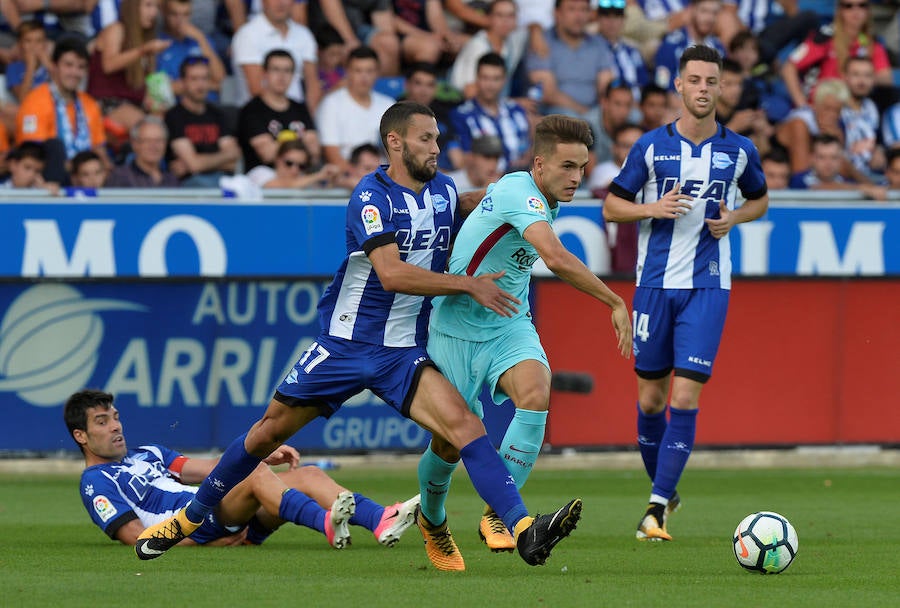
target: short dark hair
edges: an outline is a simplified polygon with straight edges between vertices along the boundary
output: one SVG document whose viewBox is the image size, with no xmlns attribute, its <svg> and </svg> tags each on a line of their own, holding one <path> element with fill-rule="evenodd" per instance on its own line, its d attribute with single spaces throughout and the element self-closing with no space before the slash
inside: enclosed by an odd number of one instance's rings
<svg viewBox="0 0 900 608">
<path fill-rule="evenodd" d="M 114 398 L 112 394 L 94 389 L 87 389 L 71 394 L 64 406 L 64 420 L 70 434 L 74 438 L 74 430 L 87 431 L 87 410 L 93 408 L 109 409 L 113 404 Z M 83 447 L 79 444 L 79 448 Z"/>
<path fill-rule="evenodd" d="M 43 24 L 39 21 L 31 19 L 33 20 L 23 20 L 16 29 L 16 36 L 19 41 L 27 34 L 33 31 L 42 31 L 46 33 L 46 30 Z"/>
<path fill-rule="evenodd" d="M 268 69 L 270 60 L 274 58 L 285 58 L 290 60 L 293 67 L 296 67 L 296 63 L 293 56 L 285 49 L 278 48 L 270 51 L 265 55 L 262 66 L 264 71 Z"/>
<path fill-rule="evenodd" d="M 640 131 L 644 134 L 644 130 L 640 125 L 631 122 L 627 122 L 614 128 L 612 134 L 612 139 L 614 142 L 617 140 L 618 136 L 627 131 L 632 130 L 636 130 Z"/>
<path fill-rule="evenodd" d="M 741 48 L 745 46 L 748 42 L 752 42 L 753 46 L 759 51 L 759 40 L 753 33 L 748 30 L 743 30 L 735 34 L 729 44 L 728 51 L 732 54 Z"/>
<path fill-rule="evenodd" d="M 77 174 L 81 167 L 85 164 L 92 161 L 98 161 L 102 163 L 100 156 L 92 150 L 86 150 L 78 153 L 71 159 L 72 171 L 73 174 Z"/>
<path fill-rule="evenodd" d="M 377 54 L 371 47 L 365 46 L 358 46 L 349 53 L 346 64 L 349 65 L 354 59 L 372 59 L 379 63 L 379 59 Z"/>
<path fill-rule="evenodd" d="M 79 38 L 70 34 L 69 36 L 64 36 L 57 40 L 55 44 L 51 59 L 53 64 L 57 64 L 62 56 L 67 53 L 74 53 L 80 58 L 89 61 L 90 57 L 85 43 Z"/>
<path fill-rule="evenodd" d="M 589 124 L 582 119 L 558 114 L 552 114 L 542 118 L 535 128 L 534 145 L 534 156 L 546 155 L 552 152 L 559 143 L 582 143 L 590 150 L 593 145 L 594 141 Z"/>
<path fill-rule="evenodd" d="M 415 74 L 420 72 L 428 74 L 437 78 L 438 76 L 438 70 L 435 64 L 427 62 L 415 62 L 410 64 L 406 71 L 406 78 L 408 79 L 412 78 Z"/>
<path fill-rule="evenodd" d="M 654 95 L 660 95 L 667 98 L 668 93 L 666 89 L 652 82 L 645 85 L 641 88 L 641 101 L 643 101 L 650 97 Z"/>
<path fill-rule="evenodd" d="M 383 146 L 387 150 L 387 136 L 393 130 L 402 136 L 406 135 L 407 129 L 413 116 L 420 114 L 434 118 L 434 112 L 427 106 L 410 101 L 402 101 L 394 104 L 385 111 L 380 122 L 380 135 Z"/>
<path fill-rule="evenodd" d="M 828 133 L 819 133 L 811 138 L 811 149 L 817 145 L 829 145 L 836 144 L 843 149 L 843 145 L 840 139 L 835 135 Z"/>
<path fill-rule="evenodd" d="M 705 45 L 695 45 L 688 48 L 683 52 L 679 62 L 679 73 L 683 72 L 686 66 L 689 61 L 701 61 L 716 64 L 720 71 L 722 70 L 722 55 L 715 49 Z"/>
<path fill-rule="evenodd" d="M 895 147 L 887 150 L 886 153 L 886 162 L 887 166 L 890 166 L 892 162 L 900 157 L 900 148 Z"/>
<path fill-rule="evenodd" d="M 187 69 L 195 65 L 204 65 L 209 66 L 209 60 L 205 56 L 199 55 L 192 55 L 185 58 L 181 63 L 179 67 L 179 75 L 182 79 L 186 76 Z"/>
<path fill-rule="evenodd" d="M 366 153 L 370 153 L 381 158 L 381 152 L 377 147 L 370 143 L 364 143 L 352 149 L 350 156 L 350 163 L 354 165 L 358 163 L 361 156 Z"/>
<path fill-rule="evenodd" d="M 778 146 L 772 148 L 769 152 L 762 156 L 761 162 L 766 161 L 775 162 L 781 164 L 789 164 L 790 162 L 789 154 L 785 148 Z"/>
<path fill-rule="evenodd" d="M 290 151 L 301 151 L 306 154 L 308 164 L 310 156 L 308 149 L 301 139 L 291 139 L 282 142 L 277 149 L 276 158 L 280 158 Z"/>
<path fill-rule="evenodd" d="M 727 72 L 735 74 L 742 74 L 743 70 L 741 66 L 738 62 L 733 59 L 725 57 L 722 61 L 722 72 Z"/>
<path fill-rule="evenodd" d="M 867 55 L 849 55 L 844 61 L 843 69 L 846 71 L 850 64 L 854 62 L 864 62 L 874 66 L 874 62 L 871 56 Z"/>
<path fill-rule="evenodd" d="M 628 82 L 623 79 L 619 78 L 615 78 L 607 85 L 604 94 L 604 99 L 609 98 L 612 92 L 616 90 L 623 90 L 633 95 L 632 86 Z"/>
<path fill-rule="evenodd" d="M 7 160 L 19 161 L 28 158 L 41 162 L 46 162 L 46 149 L 44 143 L 37 141 L 24 141 L 10 151 L 7 155 Z"/>
<path fill-rule="evenodd" d="M 478 59 L 476 70 L 476 75 L 483 66 L 491 66 L 500 67 L 506 74 L 507 68 L 506 63 L 502 56 L 495 52 L 487 52 Z"/>
</svg>

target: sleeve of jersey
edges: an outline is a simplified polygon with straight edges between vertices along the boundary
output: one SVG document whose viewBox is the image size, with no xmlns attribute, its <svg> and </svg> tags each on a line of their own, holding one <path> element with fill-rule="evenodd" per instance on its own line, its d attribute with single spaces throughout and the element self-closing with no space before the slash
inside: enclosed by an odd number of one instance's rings
<svg viewBox="0 0 900 608">
<path fill-rule="evenodd" d="M 648 179 L 649 174 L 644 156 L 645 154 L 644 148 L 640 141 L 631 148 L 624 164 L 617 177 L 614 178 L 609 188 L 609 192 L 621 198 L 634 202 L 638 194 Z"/>
<path fill-rule="evenodd" d="M 521 236 L 529 226 L 539 221 L 547 221 L 547 212 L 546 205 L 542 199 L 527 192 L 506 190 L 508 191 L 491 195 L 503 221 L 511 225 Z"/>
<path fill-rule="evenodd" d="M 114 483 L 101 473 L 92 471 L 85 474 L 81 481 L 81 498 L 94 524 L 106 533 L 111 539 L 115 539 L 116 532 L 124 525 L 130 521 L 138 518 L 137 514 L 132 510 L 131 506 L 120 494 L 118 489 Z"/>
<path fill-rule="evenodd" d="M 347 227 L 352 234 L 357 248 L 363 250 L 367 255 L 377 248 L 394 241 L 395 237 L 391 205 L 385 192 L 379 188 L 374 188 L 372 182 L 368 180 L 363 180 L 353 193 L 348 205 L 347 218 Z"/>
<path fill-rule="evenodd" d="M 738 180 L 738 185 L 743 196 L 748 200 L 754 200 L 763 197 L 767 192 L 767 185 L 765 179 L 765 175 L 761 167 L 761 161 L 757 150 L 752 143 L 742 148 L 747 155 L 747 165 Z"/>
</svg>

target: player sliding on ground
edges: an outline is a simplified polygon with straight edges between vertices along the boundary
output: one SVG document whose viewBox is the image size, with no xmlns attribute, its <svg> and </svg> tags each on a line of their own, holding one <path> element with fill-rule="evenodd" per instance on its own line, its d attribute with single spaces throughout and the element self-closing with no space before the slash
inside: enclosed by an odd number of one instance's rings
<svg viewBox="0 0 900 608">
<path fill-rule="evenodd" d="M 133 546 L 140 533 L 182 508 L 193 498 L 196 488 L 185 484 L 199 482 L 216 465 L 216 460 L 188 458 L 161 445 L 151 444 L 128 450 L 119 414 L 111 394 L 96 390 L 84 390 L 70 396 L 64 407 L 64 418 L 70 433 L 83 453 L 85 465 L 80 484 L 82 500 L 94 523 L 111 538 Z M 335 549 L 342 549 L 351 543 L 349 524 L 366 527 L 382 545 L 393 546 L 413 523 L 418 497 L 386 507 L 340 486 L 317 466 L 298 466 L 300 456 L 291 446 L 281 446 L 244 481 L 227 494 L 219 505 L 183 543 L 209 545 L 260 544 L 276 529 L 287 521 L 319 531 Z M 290 463 L 290 470 L 274 473 L 266 464 Z"/>
<path fill-rule="evenodd" d="M 449 271 L 462 276 L 504 272 L 497 284 L 523 302 L 515 316 L 502 317 L 462 296 L 447 296 L 436 301 L 429 332 L 428 351 L 438 368 L 463 395 L 473 412 L 484 418 L 479 396 L 486 383 L 494 402 L 500 404 L 511 398 L 516 409 L 500 448 L 500 455 L 519 489 L 525 484 L 542 447 L 550 397 L 551 371 L 532 319 L 527 300 L 533 264 L 540 257 L 555 275 L 608 306 L 620 353 L 628 359 L 632 350 L 630 316 L 623 299 L 614 293 L 562 244 L 550 225 L 559 213 L 559 203 L 571 201 L 582 179 L 593 140 L 588 122 L 560 115 L 545 116 L 536 128 L 532 171 L 509 173 L 488 188 L 485 197 L 466 219 L 454 243 Z M 419 522 L 432 563 L 441 570 L 465 570 L 464 559 L 451 537 L 440 543 L 433 537 L 433 523 L 446 520 L 445 503 L 453 472 L 459 461 L 459 452 L 441 437 L 435 437 L 419 462 L 419 476 L 422 501 Z M 501 518 L 487 505 L 478 533 L 492 551 L 512 551 L 516 546 Z"/>
<path fill-rule="evenodd" d="M 457 448 L 478 494 L 496 511 L 515 538 L 520 556 L 531 565 L 543 564 L 556 544 L 575 528 L 582 509 L 580 498 L 547 515 L 530 517 L 515 485 L 488 438 L 482 421 L 471 411 L 457 390 L 438 372 L 425 350 L 432 296 L 467 294 L 478 304 L 506 317 L 516 313 L 519 301 L 494 283 L 503 273 L 467 276 L 444 274 L 451 238 L 459 217 L 458 196 L 452 180 L 437 172 L 438 130 L 432 110 L 419 104 L 403 102 L 390 106 L 381 119 L 380 134 L 390 162 L 362 179 L 352 194 L 347 208 L 347 256 L 319 303 L 322 332 L 278 387 L 262 419 L 229 446 L 188 507 L 141 534 L 134 549 L 141 559 L 155 559 L 195 530 L 230 489 L 253 472 L 257 465 L 297 431 L 318 416 L 331 416 L 350 397 L 368 388 L 396 410 Z M 437 536 L 447 522 L 438 522 Z"/>
</svg>

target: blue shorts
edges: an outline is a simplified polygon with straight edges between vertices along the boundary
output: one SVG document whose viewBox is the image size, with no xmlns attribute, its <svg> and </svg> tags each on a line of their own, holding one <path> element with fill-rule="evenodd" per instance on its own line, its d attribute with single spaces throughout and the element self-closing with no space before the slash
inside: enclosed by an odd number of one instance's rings
<svg viewBox="0 0 900 608">
<path fill-rule="evenodd" d="M 290 406 L 318 406 L 321 415 L 327 418 L 334 414 L 346 400 L 366 389 L 370 390 L 405 417 L 409 418 L 409 409 L 422 369 L 434 365 L 424 347 L 389 347 L 356 342 L 321 334 L 303 354 L 286 377 L 276 389 L 275 400 Z"/>
<path fill-rule="evenodd" d="M 667 376 L 674 368 L 676 375 L 687 377 L 703 383 L 709 379 L 720 342 L 726 317 L 730 291 L 716 288 L 680 289 L 670 289 L 638 287 L 633 299 L 633 319 L 635 371 L 642 378 L 655 379 Z"/>
<path fill-rule="evenodd" d="M 534 326 L 529 319 L 522 318 L 519 322 L 515 322 L 501 335 L 489 341 L 477 342 L 460 339 L 431 329 L 429 333 L 428 351 L 440 371 L 460 392 L 471 410 L 481 418 L 485 417 L 479 397 L 483 386 L 487 382 L 494 404 L 501 404 L 509 398 L 497 385 L 500 376 L 519 362 L 532 359 L 539 361 L 549 369 L 549 363 Z"/>
</svg>

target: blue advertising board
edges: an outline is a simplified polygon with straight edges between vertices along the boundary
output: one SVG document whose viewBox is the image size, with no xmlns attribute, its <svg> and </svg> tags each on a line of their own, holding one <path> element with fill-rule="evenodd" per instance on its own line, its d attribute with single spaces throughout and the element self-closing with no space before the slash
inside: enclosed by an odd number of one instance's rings
<svg viewBox="0 0 900 608">
<path fill-rule="evenodd" d="M 161 201 L 113 202 L 101 201 L 0 203 L 4 220 L 0 225 L 0 277 L 260 277 L 332 276 L 345 254 L 345 200 L 337 199 L 304 202 L 266 201 L 252 204 L 228 201 L 178 203 Z M 737 274 L 793 276 L 900 275 L 900 203 L 865 204 L 860 202 L 841 205 L 772 204 L 765 217 L 732 230 L 734 270 Z M 608 272 L 609 256 L 599 200 L 580 200 L 564 204 L 554 227 L 566 246 L 599 275 Z M 538 276 L 547 272 L 540 262 L 534 268 Z"/>
<path fill-rule="evenodd" d="M 0 405 L 5 423 L 0 426 L 0 450 L 75 450 L 62 418 L 62 405 L 70 394 L 87 386 L 114 393 L 130 445 L 155 441 L 182 450 L 223 448 L 261 416 L 276 386 L 318 333 L 317 303 L 325 283 L 313 281 L 204 282 L 174 282 L 0 283 Z M 333 418 L 315 420 L 289 442 L 301 449 L 327 451 L 411 450 L 425 447 L 430 435 L 367 392 L 350 400 Z"/>
</svg>

